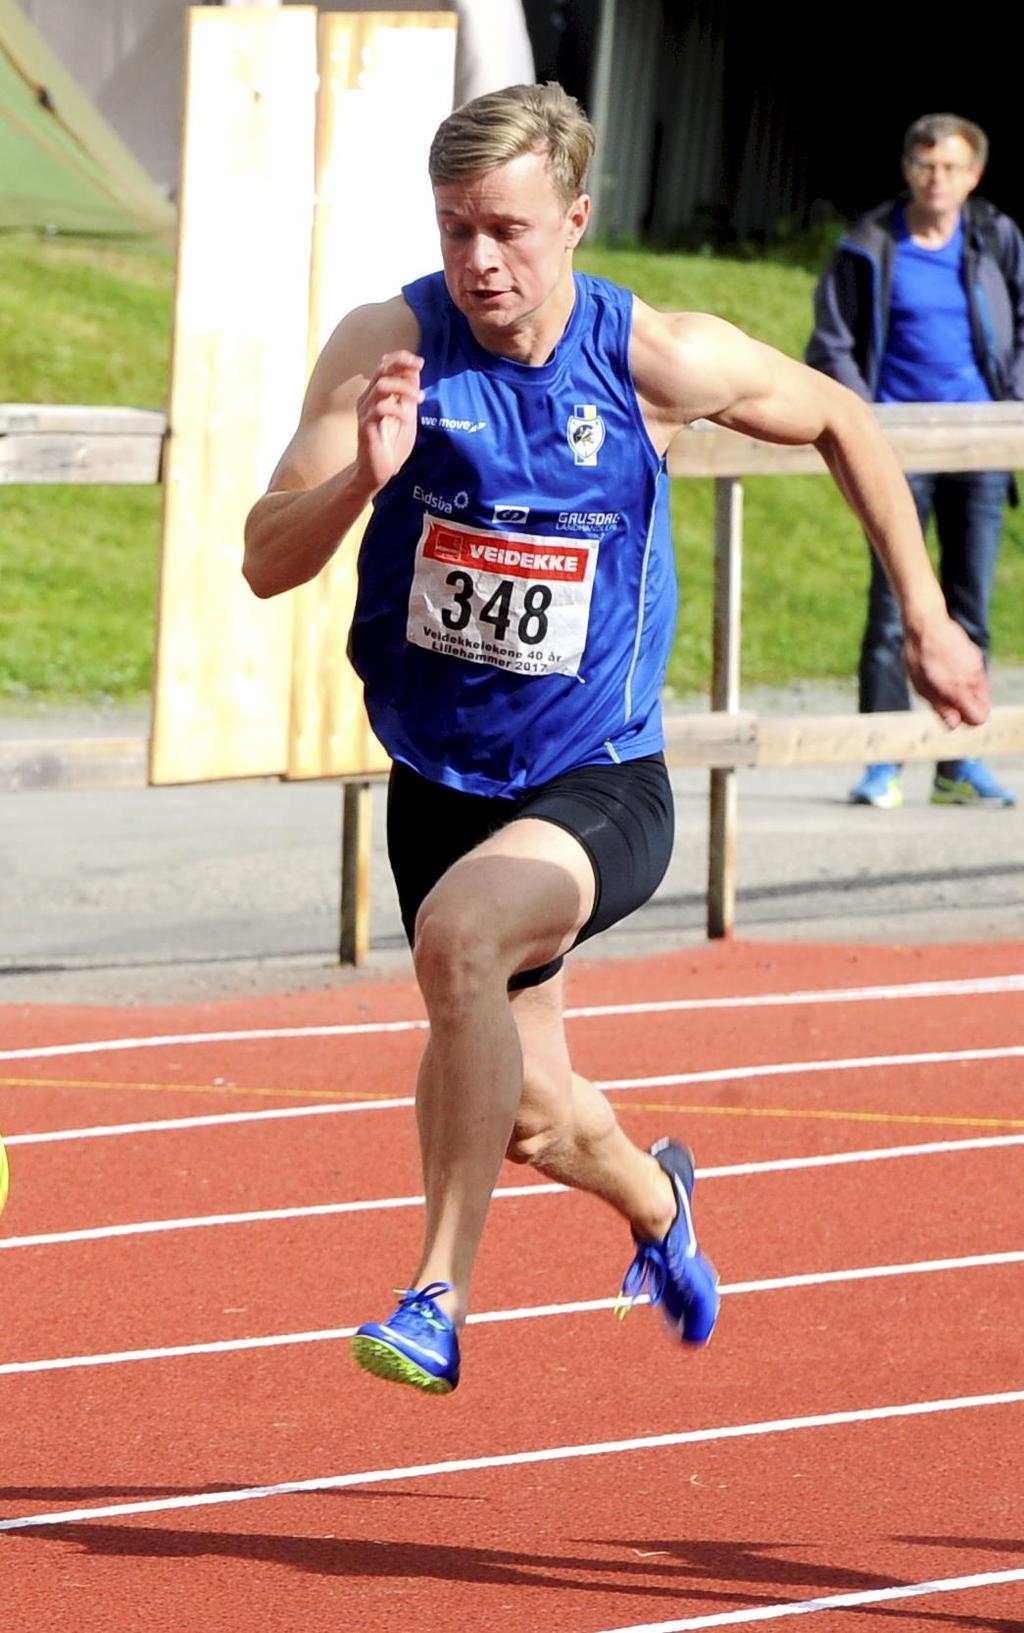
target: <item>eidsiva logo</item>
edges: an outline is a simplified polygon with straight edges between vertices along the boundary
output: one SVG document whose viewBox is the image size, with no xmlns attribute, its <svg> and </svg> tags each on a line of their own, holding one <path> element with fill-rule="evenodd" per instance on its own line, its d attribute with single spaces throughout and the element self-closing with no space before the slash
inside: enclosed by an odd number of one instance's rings
<svg viewBox="0 0 1024 1633">
<path fill-rule="evenodd" d="M 605 439 L 606 431 L 604 422 L 598 414 L 595 404 L 576 405 L 567 423 L 567 439 L 577 465 L 596 467 L 598 453 Z"/>
<path fill-rule="evenodd" d="M 522 526 L 526 524 L 530 514 L 529 508 L 512 504 L 494 504 L 492 520 L 494 524 L 505 526 Z"/>
</svg>

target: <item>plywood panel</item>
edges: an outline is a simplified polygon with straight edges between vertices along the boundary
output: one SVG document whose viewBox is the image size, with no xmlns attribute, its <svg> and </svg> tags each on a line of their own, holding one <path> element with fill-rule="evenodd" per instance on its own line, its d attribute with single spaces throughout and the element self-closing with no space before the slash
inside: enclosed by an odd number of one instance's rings
<svg viewBox="0 0 1024 1633">
<path fill-rule="evenodd" d="M 383 13 L 322 14 L 319 26 L 320 86 L 317 105 L 316 184 L 310 312 L 310 364 L 341 317 L 356 305 L 393 296 L 403 284 L 440 264 L 426 164 L 432 135 L 452 106 L 456 23 L 453 13 Z M 346 660 L 345 649 L 355 595 L 355 564 L 362 524 L 353 529 L 329 567 L 295 594 L 293 697 L 289 776 L 362 775 L 382 769 L 388 762 L 367 724 L 358 681 Z"/>
<path fill-rule="evenodd" d="M 285 772 L 287 762 L 294 597 L 259 603 L 240 577 L 244 520 L 295 425 L 305 380 L 311 243 L 317 11 L 312 7 L 240 10 L 193 6 L 188 13 L 186 100 L 169 441 L 164 471 L 164 531 L 150 777 L 160 783 Z"/>
</svg>

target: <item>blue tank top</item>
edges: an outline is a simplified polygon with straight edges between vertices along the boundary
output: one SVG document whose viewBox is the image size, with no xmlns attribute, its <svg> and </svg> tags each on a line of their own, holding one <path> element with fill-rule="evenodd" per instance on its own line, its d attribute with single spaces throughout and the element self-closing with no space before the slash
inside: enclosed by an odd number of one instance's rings
<svg viewBox="0 0 1024 1633">
<path fill-rule="evenodd" d="M 903 215 L 897 226 L 888 331 L 876 391 L 878 402 L 980 402 L 992 399 L 975 354 L 963 267 L 964 233 L 962 217 L 949 241 L 939 249 L 929 249 L 914 242 Z"/>
<path fill-rule="evenodd" d="M 466 792 L 514 797 L 574 767 L 636 759 L 663 747 L 660 693 L 676 615 L 676 583 L 669 527 L 667 475 L 646 431 L 628 363 L 633 295 L 601 279 L 576 274 L 574 311 L 553 355 L 543 366 L 524 365 L 481 348 L 437 272 L 408 285 L 402 292 L 419 323 L 423 390 L 418 437 L 405 465 L 377 496 L 359 551 L 359 583 L 348 652 L 364 686 L 370 723 L 388 753 L 426 777 Z"/>
</svg>

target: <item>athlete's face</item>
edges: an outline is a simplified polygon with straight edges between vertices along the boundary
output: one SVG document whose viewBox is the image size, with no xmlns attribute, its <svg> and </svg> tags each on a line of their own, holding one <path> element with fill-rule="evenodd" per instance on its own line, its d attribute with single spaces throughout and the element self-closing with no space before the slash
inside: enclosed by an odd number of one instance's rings
<svg viewBox="0 0 1024 1633">
<path fill-rule="evenodd" d="M 513 337 L 525 329 L 544 327 L 546 315 L 556 315 L 562 304 L 572 305 L 572 253 L 582 237 L 589 215 L 590 199 L 583 193 L 567 207 L 553 185 L 544 154 L 530 151 L 473 180 L 437 184 L 434 189 L 445 276 L 453 300 L 467 318 L 478 339 L 493 351 L 520 351 Z"/>
</svg>

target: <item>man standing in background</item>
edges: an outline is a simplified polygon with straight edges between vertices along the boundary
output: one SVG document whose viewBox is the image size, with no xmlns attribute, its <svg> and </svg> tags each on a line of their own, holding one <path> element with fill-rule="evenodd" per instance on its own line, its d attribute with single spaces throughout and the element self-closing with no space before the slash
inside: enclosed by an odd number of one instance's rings
<svg viewBox="0 0 1024 1633">
<path fill-rule="evenodd" d="M 902 167 L 908 193 L 869 212 L 843 238 L 815 293 L 815 328 L 806 353 L 807 362 L 874 402 L 980 402 L 1024 398 L 1024 239 L 1014 221 L 973 196 L 988 158 L 987 136 L 975 123 L 948 113 L 916 119 L 905 134 Z M 989 659 L 989 610 L 1011 473 L 985 471 L 912 474 L 908 478 L 924 531 L 934 513 L 940 553 L 940 577 L 949 612 Z M 895 597 L 874 555 L 859 671 L 859 706 L 862 713 L 910 709 L 910 692 L 902 660 L 902 628 Z M 1014 805 L 1015 797 L 979 759 L 939 762 L 931 795 L 933 803 Z M 869 764 L 850 796 L 853 802 L 890 810 L 904 803 L 897 764 Z"/>
</svg>

